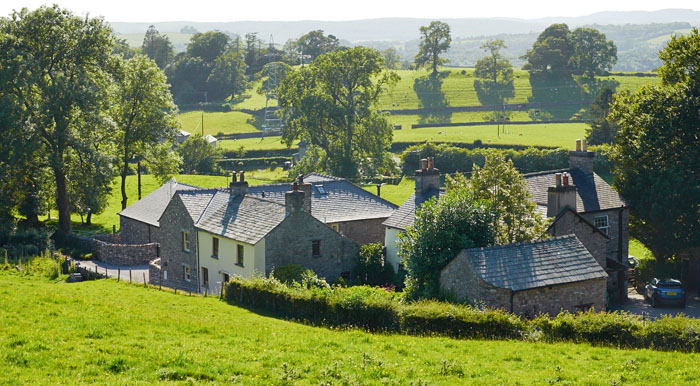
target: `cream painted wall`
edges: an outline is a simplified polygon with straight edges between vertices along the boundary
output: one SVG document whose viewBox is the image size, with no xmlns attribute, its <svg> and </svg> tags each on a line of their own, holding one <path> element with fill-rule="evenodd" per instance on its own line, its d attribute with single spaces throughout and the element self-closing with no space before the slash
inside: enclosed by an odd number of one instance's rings
<svg viewBox="0 0 700 386">
<path fill-rule="evenodd" d="M 385 235 L 386 257 L 387 262 L 391 264 L 395 272 L 397 272 L 400 263 L 400 259 L 398 255 L 398 248 L 397 246 L 398 236 L 401 231 L 395 228 L 387 227 L 385 230 Z"/>
<path fill-rule="evenodd" d="M 264 274 L 265 259 L 264 252 L 264 239 L 254 245 L 244 243 L 212 234 L 212 233 L 200 230 L 197 232 L 200 273 L 201 275 L 202 267 L 208 268 L 209 288 L 209 292 L 217 294 L 220 293 L 223 277 L 223 273 L 227 273 L 231 276 L 238 275 L 244 277 L 251 277 L 256 271 Z M 242 267 L 236 264 L 237 245 L 244 245 L 244 258 Z M 218 258 L 212 257 L 213 242 L 212 237 L 217 237 L 219 240 L 219 251 Z M 200 291 L 204 293 L 204 281 L 202 279 Z"/>
</svg>

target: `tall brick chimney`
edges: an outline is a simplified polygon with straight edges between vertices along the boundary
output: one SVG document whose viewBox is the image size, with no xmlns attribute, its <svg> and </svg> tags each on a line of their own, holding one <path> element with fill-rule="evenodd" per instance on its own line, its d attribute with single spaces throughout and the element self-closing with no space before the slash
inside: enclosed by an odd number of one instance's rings
<svg viewBox="0 0 700 386">
<path fill-rule="evenodd" d="M 304 193 L 304 209 L 307 213 L 311 213 L 311 208 L 312 188 L 312 184 L 304 182 L 304 178 L 303 175 L 299 175 L 298 178 L 299 190 Z"/>
<path fill-rule="evenodd" d="M 298 182 L 294 182 L 292 186 L 292 190 L 285 193 L 285 207 L 287 216 L 293 214 L 305 211 L 304 198 L 305 195 L 303 191 L 299 190 Z"/>
<path fill-rule="evenodd" d="M 587 142 L 584 138 L 584 140 L 576 139 L 576 149 L 570 151 L 569 156 L 569 169 L 577 169 L 581 170 L 584 174 L 589 175 L 593 175 L 594 153 L 587 150 Z"/>
<path fill-rule="evenodd" d="M 415 171 L 415 190 L 416 196 L 424 194 L 432 189 L 437 189 L 439 192 L 440 184 L 440 171 L 434 167 L 434 157 L 429 157 L 426 159 L 421 159 L 420 169 Z"/>
<path fill-rule="evenodd" d="M 555 173 L 555 186 L 549 186 L 548 192 L 547 217 L 556 217 L 566 206 L 577 212 L 576 201 L 576 188 L 572 183 L 570 175 L 567 173 Z"/>
<path fill-rule="evenodd" d="M 248 191 L 248 183 L 245 179 L 244 171 L 237 172 L 233 171 L 232 174 L 232 180 L 230 184 L 230 195 L 232 198 L 238 196 L 244 196 Z M 239 179 L 236 178 L 238 174 Z"/>
</svg>

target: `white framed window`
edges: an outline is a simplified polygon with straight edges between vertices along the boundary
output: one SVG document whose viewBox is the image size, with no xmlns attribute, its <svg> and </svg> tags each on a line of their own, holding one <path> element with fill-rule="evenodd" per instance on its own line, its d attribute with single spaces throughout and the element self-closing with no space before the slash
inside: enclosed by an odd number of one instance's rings
<svg viewBox="0 0 700 386">
<path fill-rule="evenodd" d="M 182 265 L 183 269 L 183 280 L 190 282 L 191 280 L 191 269 L 188 265 L 184 264 Z"/>
<path fill-rule="evenodd" d="M 212 253 L 211 257 L 214 258 L 218 259 L 219 251 L 219 239 L 216 237 L 212 237 Z"/>
<path fill-rule="evenodd" d="M 602 216 L 598 216 L 594 218 L 594 226 L 596 227 L 606 234 L 608 234 L 608 229 L 609 227 L 608 216 L 606 215 Z"/>
<path fill-rule="evenodd" d="M 242 245 L 237 245 L 237 252 L 236 261 L 236 265 L 243 267 L 244 265 L 244 246 Z"/>
<path fill-rule="evenodd" d="M 189 232 L 185 231 L 182 231 L 182 245 L 183 251 L 188 252 L 190 252 L 190 247 Z"/>
</svg>

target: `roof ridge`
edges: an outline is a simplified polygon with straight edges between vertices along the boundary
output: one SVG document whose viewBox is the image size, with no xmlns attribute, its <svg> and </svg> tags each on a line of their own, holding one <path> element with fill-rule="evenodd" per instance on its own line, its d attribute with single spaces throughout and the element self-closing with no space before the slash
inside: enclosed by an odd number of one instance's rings
<svg viewBox="0 0 700 386">
<path fill-rule="evenodd" d="M 202 219 L 209 208 L 211 204 L 216 196 L 216 193 L 219 191 L 215 191 L 210 198 L 207 203 L 205 207 L 200 214 L 200 215 L 196 221 L 194 223 L 195 225 L 199 223 Z"/>
<path fill-rule="evenodd" d="M 303 177 L 306 178 L 309 176 L 314 175 L 332 179 L 332 180 L 339 181 L 343 180 L 347 181 L 347 179 L 340 177 L 325 174 L 316 172 L 310 172 Z"/>
<path fill-rule="evenodd" d="M 246 195 L 242 197 L 247 198 L 248 198 L 257 200 L 265 202 L 270 203 L 283 207 L 285 207 L 285 205 L 275 201 L 269 200 L 265 198 L 259 197 L 254 195 L 246 194 Z"/>
<path fill-rule="evenodd" d="M 551 170 L 541 171 L 526 173 L 523 174 L 523 177 L 533 176 L 549 174 L 558 172 L 574 170 L 571 168 L 563 168 L 561 169 L 555 169 Z"/>
<path fill-rule="evenodd" d="M 523 246 L 528 245 L 543 244 L 550 243 L 556 240 L 560 240 L 572 238 L 576 238 L 576 234 L 568 234 L 542 239 L 537 239 L 529 241 L 525 241 L 513 243 L 496 245 L 483 247 L 478 247 L 465 249 L 466 251 L 475 250 L 495 250 Z"/>
</svg>

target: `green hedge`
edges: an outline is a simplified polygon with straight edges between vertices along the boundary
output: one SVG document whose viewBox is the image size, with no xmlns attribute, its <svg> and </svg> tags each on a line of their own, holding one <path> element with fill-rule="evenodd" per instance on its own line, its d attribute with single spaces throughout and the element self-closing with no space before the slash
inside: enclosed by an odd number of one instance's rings
<svg viewBox="0 0 700 386">
<path fill-rule="evenodd" d="M 217 160 L 218 166 L 225 170 L 237 170 L 241 168 L 247 169 L 256 168 L 267 168 L 271 166 L 282 167 L 286 161 L 292 161 L 291 157 L 262 157 L 258 158 L 241 158 L 223 159 Z"/>
<path fill-rule="evenodd" d="M 480 310 L 467 305 L 433 301 L 423 301 L 406 304 L 400 294 L 369 286 L 321 288 L 305 288 L 299 285 L 287 286 L 275 279 L 257 277 L 250 279 L 235 278 L 225 285 L 224 295 L 227 303 L 263 310 L 287 318 L 317 325 L 361 328 L 370 331 L 382 331 L 418 335 L 437 335 L 458 338 L 497 339 L 518 339 L 550 342 L 565 341 L 626 348 L 649 348 L 659 350 L 691 352 L 700 352 L 700 320 L 682 316 L 666 317 L 653 321 L 632 314 L 617 312 L 610 313 L 590 311 L 576 314 L 564 312 L 554 317 L 540 316 L 530 321 L 501 310 Z"/>
</svg>

